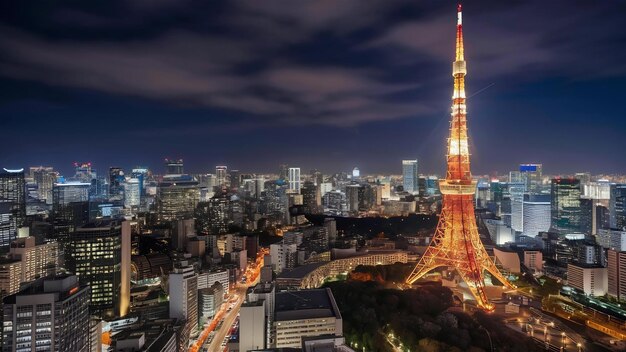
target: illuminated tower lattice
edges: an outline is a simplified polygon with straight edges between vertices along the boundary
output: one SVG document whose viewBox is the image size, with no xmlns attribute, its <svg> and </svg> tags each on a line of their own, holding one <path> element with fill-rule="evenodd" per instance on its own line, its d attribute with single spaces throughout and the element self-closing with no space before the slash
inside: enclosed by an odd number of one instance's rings
<svg viewBox="0 0 626 352">
<path fill-rule="evenodd" d="M 453 64 L 454 90 L 447 154 L 447 174 L 445 180 L 440 180 L 440 190 L 443 196 L 441 214 L 435 234 L 430 245 L 408 278 L 407 283 L 412 284 L 431 270 L 440 267 L 455 268 L 475 298 L 479 307 L 492 311 L 493 305 L 489 303 L 485 293 L 484 271 L 488 271 L 492 276 L 505 285 L 511 287 L 511 285 L 500 272 L 482 244 L 478 233 L 473 206 L 476 181 L 472 180 L 470 169 L 470 155 L 468 149 L 465 84 L 466 64 L 464 57 L 461 5 L 459 3 L 456 39 L 456 59 Z"/>
</svg>

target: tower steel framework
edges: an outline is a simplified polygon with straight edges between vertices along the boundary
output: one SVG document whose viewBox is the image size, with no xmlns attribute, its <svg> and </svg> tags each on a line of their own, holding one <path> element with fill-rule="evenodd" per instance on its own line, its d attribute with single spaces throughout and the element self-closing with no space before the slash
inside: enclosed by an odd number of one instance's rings
<svg viewBox="0 0 626 352">
<path fill-rule="evenodd" d="M 452 98 L 452 107 L 450 129 L 447 148 L 447 174 L 445 180 L 440 180 L 440 190 L 443 197 L 440 218 L 432 242 L 408 278 L 407 283 L 412 284 L 431 270 L 441 267 L 455 268 L 468 287 L 480 308 L 492 311 L 493 305 L 488 301 L 485 291 L 484 271 L 488 272 L 505 286 L 513 287 L 500 272 L 486 251 L 480 239 L 476 223 L 474 209 L 474 197 L 476 182 L 472 178 L 470 170 L 470 156 L 468 148 L 468 139 L 466 113 L 465 76 L 467 71 L 464 56 L 462 24 L 462 9 L 460 3 L 457 8 L 456 57 L 453 63 L 454 90 Z"/>
</svg>

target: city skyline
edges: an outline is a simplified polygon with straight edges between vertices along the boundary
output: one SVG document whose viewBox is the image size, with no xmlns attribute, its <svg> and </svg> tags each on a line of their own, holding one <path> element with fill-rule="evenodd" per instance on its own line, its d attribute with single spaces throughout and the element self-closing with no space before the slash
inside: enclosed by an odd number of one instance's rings
<svg viewBox="0 0 626 352">
<path fill-rule="evenodd" d="M 222 164 L 249 171 L 274 172 L 281 163 L 325 171 L 347 171 L 357 166 L 365 173 L 400 173 L 400 160 L 418 158 L 422 173 L 442 174 L 444 169 L 443 151 L 449 105 L 449 55 L 454 51 L 448 24 L 453 19 L 448 10 L 450 4 L 433 2 L 363 5 L 347 2 L 338 7 L 326 2 L 307 3 L 301 11 L 281 7 L 277 1 L 262 6 L 246 3 L 212 4 L 210 9 L 164 1 L 158 5 L 114 3 L 105 8 L 95 6 L 66 7 L 51 5 L 42 10 L 18 4 L 2 10 L 0 81 L 4 93 L 0 103 L 2 138 L 0 164 L 9 168 L 46 164 L 68 171 L 73 161 L 90 160 L 100 170 L 113 166 L 131 167 L 143 163 L 157 172 L 164 157 L 182 157 L 191 172 L 201 172 Z M 622 107 L 611 102 L 620 99 L 619 79 L 626 73 L 618 43 L 623 35 L 615 30 L 623 4 L 531 4 L 520 2 L 502 4 L 488 1 L 474 3 L 465 10 L 473 18 L 468 53 L 472 75 L 467 88 L 473 120 L 469 127 L 475 174 L 505 173 L 521 163 L 542 162 L 547 173 L 616 173 L 625 172 L 616 142 L 625 129 Z"/>
</svg>

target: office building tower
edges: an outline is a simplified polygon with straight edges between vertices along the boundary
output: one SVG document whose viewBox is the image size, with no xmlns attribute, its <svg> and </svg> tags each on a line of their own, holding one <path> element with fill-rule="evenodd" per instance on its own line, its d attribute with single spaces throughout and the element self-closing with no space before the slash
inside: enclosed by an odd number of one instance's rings
<svg viewBox="0 0 626 352">
<path fill-rule="evenodd" d="M 230 182 L 230 189 L 234 190 L 235 192 L 240 188 L 241 184 L 241 178 L 242 176 L 240 171 L 238 170 L 231 170 L 229 174 Z"/>
<path fill-rule="evenodd" d="M 347 210 L 352 213 L 357 213 L 359 209 L 360 200 L 359 197 L 359 192 L 360 186 L 358 185 L 350 185 L 346 186 L 346 200 Z"/>
<path fill-rule="evenodd" d="M 172 220 L 189 217 L 193 216 L 195 210 L 200 200 L 200 188 L 197 181 L 192 177 L 188 175 L 166 175 L 158 185 L 156 197 L 156 207 L 158 214 L 159 220 Z"/>
<path fill-rule="evenodd" d="M 511 223 L 511 227 L 514 231 L 523 232 L 523 205 L 524 195 L 526 191 L 526 186 L 524 182 L 520 181 L 513 181 L 513 178 L 507 185 L 508 195 L 509 195 L 511 210 L 510 208 Z"/>
<path fill-rule="evenodd" d="M 0 298 L 2 298 L 12 294 L 18 292 L 23 275 L 22 274 L 23 263 L 18 260 L 7 258 L 0 258 Z"/>
<path fill-rule="evenodd" d="M 180 337 L 179 351 L 187 350 L 190 338 L 197 336 L 198 332 L 198 282 L 196 274 L 192 266 L 183 266 L 185 267 L 175 268 L 169 276 L 169 317 L 178 319 L 184 322 L 184 327 L 180 333 Z"/>
<path fill-rule="evenodd" d="M 608 285 L 607 294 L 620 300 L 626 300 L 626 251 L 619 251 L 610 249 L 607 253 L 607 267 Z"/>
<path fill-rule="evenodd" d="M 0 239 L 0 248 L 7 248 L 12 240 L 17 237 L 17 229 L 24 226 L 26 215 L 26 187 L 24 169 L 19 169 L 13 170 L 4 168 L 0 175 L 0 223 L 0 231 L 2 231 Z"/>
<path fill-rule="evenodd" d="M 137 167 L 131 170 L 131 178 L 133 178 L 137 179 L 139 184 L 140 196 L 142 200 L 145 195 L 145 186 L 148 179 L 150 173 L 148 169 L 144 167 Z"/>
<path fill-rule="evenodd" d="M 626 184 L 611 184 L 610 187 L 610 198 L 609 202 L 610 222 L 610 227 L 617 229 L 626 229 Z"/>
<path fill-rule="evenodd" d="M 216 174 L 216 179 L 217 187 L 221 189 L 227 186 L 227 176 L 228 178 L 227 170 L 227 166 L 216 166 L 216 171 L 215 176 Z"/>
<path fill-rule="evenodd" d="M 122 169 L 118 167 L 110 167 L 109 170 L 109 191 L 108 193 L 110 201 L 118 202 L 122 203 L 124 199 L 123 188 L 123 184 L 125 180 L 124 173 Z"/>
<path fill-rule="evenodd" d="M 19 238 L 13 241 L 10 246 L 9 256 L 12 260 L 16 260 L 22 263 L 21 274 L 21 282 L 29 282 L 39 278 L 54 275 L 56 274 L 59 261 L 59 250 L 57 242 L 50 242 L 37 244 L 34 236 Z"/>
<path fill-rule="evenodd" d="M 537 194 L 541 193 L 542 189 L 542 164 L 520 164 L 519 169 L 521 176 L 521 181 L 525 183 L 526 191 L 532 194 Z"/>
<path fill-rule="evenodd" d="M 127 208 L 138 208 L 141 203 L 141 195 L 140 180 L 137 178 L 127 178 L 123 184 L 124 194 L 124 206 Z"/>
<path fill-rule="evenodd" d="M 183 159 L 170 159 L 166 158 L 164 162 L 165 162 L 165 169 L 166 175 L 180 175 L 184 174 L 184 170 Z"/>
<path fill-rule="evenodd" d="M 342 317 L 330 288 L 320 289 L 282 292 L 276 293 L 274 321 L 276 338 L 275 343 L 276 348 L 301 348 L 303 338 L 327 335 L 338 336 L 343 336 Z"/>
<path fill-rule="evenodd" d="M 119 316 L 123 317 L 128 313 L 130 302 L 131 234 L 130 223 L 126 221 L 102 220 L 87 224 L 77 229 L 64 241 L 65 259 L 66 268 L 78 276 L 82 284 L 89 285 L 91 290 L 91 299 L 90 306 L 91 314 L 104 318 Z"/>
<path fill-rule="evenodd" d="M 289 186 L 289 190 L 294 192 L 296 193 L 300 193 L 301 187 L 301 185 L 300 168 L 289 168 L 288 173 Z"/>
<path fill-rule="evenodd" d="M 58 183 L 53 186 L 52 193 L 52 209 L 51 216 L 55 237 L 60 238 L 68 235 L 77 228 L 85 224 L 89 221 L 89 197 L 90 183 L 69 182 L 67 183 Z"/>
<path fill-rule="evenodd" d="M 580 197 L 581 199 L 580 180 L 571 178 L 557 178 L 551 180 L 551 228 L 555 231 L 562 234 L 581 233 L 581 218 L 582 214 Z"/>
<path fill-rule="evenodd" d="M 3 300 L 3 332 L 2 351 L 67 351 L 90 352 L 89 287 L 79 284 L 78 278 L 72 274 L 55 277 L 48 277 L 34 282 L 19 292 L 9 296 Z"/>
<path fill-rule="evenodd" d="M 526 194 L 524 196 L 524 200 L 522 204 L 523 209 L 522 232 L 524 236 L 534 237 L 538 236 L 539 232 L 544 232 L 549 230 L 551 222 L 551 218 L 550 195 Z"/>
<path fill-rule="evenodd" d="M 301 189 L 301 193 L 303 197 L 303 204 L 305 213 L 317 214 L 322 211 L 321 206 L 321 194 L 320 187 L 315 185 L 312 181 L 306 181 Z"/>
<path fill-rule="evenodd" d="M 44 201 L 48 204 L 52 204 L 52 190 L 53 186 L 57 181 L 58 176 L 58 172 L 54 171 L 52 167 L 45 167 L 41 166 L 36 168 L 31 167 L 31 176 L 37 185 L 38 189 L 38 198 Z"/>
<path fill-rule="evenodd" d="M 418 193 L 419 191 L 418 160 L 402 160 L 403 178 L 403 187 L 404 191 L 411 193 Z"/>
</svg>

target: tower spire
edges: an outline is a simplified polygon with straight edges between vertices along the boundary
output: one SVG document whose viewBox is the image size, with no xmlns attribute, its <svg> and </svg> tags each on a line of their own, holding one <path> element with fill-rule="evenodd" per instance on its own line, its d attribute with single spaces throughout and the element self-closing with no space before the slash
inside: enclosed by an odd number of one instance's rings
<svg viewBox="0 0 626 352">
<path fill-rule="evenodd" d="M 457 6 L 457 23 L 456 46 L 456 61 L 464 61 L 463 37 L 462 26 L 462 5 L 459 3 Z"/>
<path fill-rule="evenodd" d="M 461 278 L 466 283 L 478 306 L 491 311 L 493 307 L 486 296 L 484 275 L 486 271 L 505 286 L 513 287 L 500 272 L 482 244 L 477 228 L 474 209 L 474 195 L 477 182 L 472 179 L 470 168 L 470 157 L 468 146 L 465 85 L 466 65 L 464 58 L 462 23 L 462 7 L 458 3 L 457 14 L 456 54 L 452 67 L 454 84 L 447 155 L 447 171 L 446 178 L 441 180 L 439 186 L 442 197 L 442 209 L 437 227 L 431 243 L 407 280 L 410 285 L 432 270 L 441 267 L 455 269 Z"/>
</svg>

